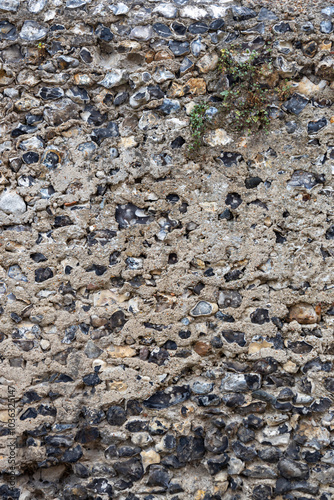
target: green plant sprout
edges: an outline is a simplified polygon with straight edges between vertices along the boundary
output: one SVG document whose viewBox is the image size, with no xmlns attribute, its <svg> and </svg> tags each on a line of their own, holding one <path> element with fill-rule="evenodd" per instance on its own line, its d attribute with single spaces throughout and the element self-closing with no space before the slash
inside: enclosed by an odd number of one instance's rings
<svg viewBox="0 0 334 500">
<path fill-rule="evenodd" d="M 218 69 L 228 78 L 229 87 L 220 93 L 222 102 L 219 108 L 217 118 L 222 115 L 228 118 L 230 129 L 237 131 L 246 131 L 250 133 L 261 129 L 267 132 L 270 121 L 268 108 L 275 100 L 284 101 L 291 95 L 291 87 L 286 80 L 284 85 L 279 85 L 279 75 L 274 71 L 271 53 L 272 49 L 266 46 L 262 52 L 247 50 L 243 58 L 237 58 L 238 53 L 236 49 L 222 49 Z M 189 146 L 190 151 L 198 150 L 203 144 L 203 137 L 210 121 L 205 114 L 210 105 L 204 102 L 195 105 L 190 115 L 190 123 L 192 142 Z"/>
</svg>

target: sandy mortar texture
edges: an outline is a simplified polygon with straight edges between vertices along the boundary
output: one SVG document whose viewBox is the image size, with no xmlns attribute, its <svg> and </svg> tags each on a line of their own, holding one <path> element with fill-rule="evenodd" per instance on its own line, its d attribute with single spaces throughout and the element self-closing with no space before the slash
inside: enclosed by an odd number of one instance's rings
<svg viewBox="0 0 334 500">
<path fill-rule="evenodd" d="M 0 499 L 10 500 L 160 500 L 329 500 L 334 498 L 334 421 L 333 398 L 334 313 L 333 270 L 334 242 L 333 178 L 334 4 L 330 2 L 243 2 L 175 0 L 174 4 L 143 0 L 115 2 L 104 0 L 0 0 Z M 231 81 L 218 65 L 221 50 L 234 48 L 236 60 L 247 57 L 247 49 L 261 52 L 266 42 L 272 49 L 273 68 L 265 85 L 274 87 L 285 78 L 293 86 L 288 100 L 272 100 L 268 130 L 249 134 L 233 130 L 233 115 L 220 117 L 221 93 Z M 211 119 L 198 152 L 188 153 L 191 142 L 190 117 L 195 103 L 208 102 Z M 15 391 L 15 467 L 10 469 L 8 441 L 13 436 L 7 399 Z"/>
</svg>

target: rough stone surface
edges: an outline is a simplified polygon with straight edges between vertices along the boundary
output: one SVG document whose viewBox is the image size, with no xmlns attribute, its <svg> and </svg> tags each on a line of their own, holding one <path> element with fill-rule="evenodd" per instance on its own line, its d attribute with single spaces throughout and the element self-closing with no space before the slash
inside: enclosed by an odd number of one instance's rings
<svg viewBox="0 0 334 500">
<path fill-rule="evenodd" d="M 0 0 L 0 465 L 0 498 L 23 500 L 331 500 L 334 491 L 333 414 L 334 375 L 333 200 L 334 147 L 333 80 L 333 4 L 314 0 L 257 0 L 197 2 L 193 0 L 112 2 L 103 0 Z M 221 115 L 222 92 L 234 83 L 235 75 L 223 74 L 219 59 L 222 49 L 232 50 L 236 61 L 245 61 L 252 50 L 261 52 L 266 42 L 271 49 L 260 84 L 263 92 L 281 89 L 270 100 L 268 130 L 235 132 L 233 115 Z M 189 150 L 191 139 L 190 120 L 196 105 L 205 102 L 203 144 L 195 153 Z"/>
</svg>

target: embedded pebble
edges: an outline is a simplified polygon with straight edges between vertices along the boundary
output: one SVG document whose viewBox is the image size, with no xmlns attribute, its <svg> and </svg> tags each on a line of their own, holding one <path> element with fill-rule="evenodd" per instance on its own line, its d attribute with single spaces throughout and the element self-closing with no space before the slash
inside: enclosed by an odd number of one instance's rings
<svg viewBox="0 0 334 500">
<path fill-rule="evenodd" d="M 28 8 L 29 12 L 34 13 L 38 13 L 42 11 L 46 5 L 47 4 L 47 0 L 29 0 L 28 3 Z"/>
<path fill-rule="evenodd" d="M 26 205 L 23 199 L 17 193 L 9 191 L 4 191 L 0 196 L 0 210 L 8 214 L 18 215 L 23 214 L 26 210 Z"/>
<path fill-rule="evenodd" d="M 318 314 L 311 304 L 301 303 L 292 306 L 289 312 L 289 320 L 291 321 L 295 320 L 301 324 L 313 324 L 319 322 L 320 318 L 319 314 Z"/>
<path fill-rule="evenodd" d="M 22 28 L 20 32 L 20 37 L 24 40 L 30 41 L 34 41 L 44 39 L 46 35 L 48 30 L 43 26 L 35 21 L 29 20 L 28 21 L 24 21 Z"/>
<path fill-rule="evenodd" d="M 190 315 L 195 317 L 200 316 L 208 316 L 213 314 L 217 312 L 218 308 L 217 304 L 212 304 L 205 301 L 201 301 L 196 304 L 196 306 L 190 311 Z"/>
<path fill-rule="evenodd" d="M 9 12 L 16 12 L 18 9 L 20 5 L 20 0 L 0 0 L 0 10 L 6 11 Z"/>
</svg>

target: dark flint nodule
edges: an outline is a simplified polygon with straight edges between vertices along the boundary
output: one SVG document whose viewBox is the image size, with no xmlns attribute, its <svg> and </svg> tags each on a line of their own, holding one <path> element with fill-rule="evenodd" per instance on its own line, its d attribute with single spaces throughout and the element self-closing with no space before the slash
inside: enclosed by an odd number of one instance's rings
<svg viewBox="0 0 334 500">
<path fill-rule="evenodd" d="M 230 206 L 233 210 L 234 209 L 238 208 L 241 203 L 242 203 L 242 199 L 240 195 L 237 193 L 229 193 L 226 198 L 225 200 L 225 204 Z"/>
</svg>

